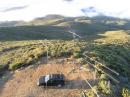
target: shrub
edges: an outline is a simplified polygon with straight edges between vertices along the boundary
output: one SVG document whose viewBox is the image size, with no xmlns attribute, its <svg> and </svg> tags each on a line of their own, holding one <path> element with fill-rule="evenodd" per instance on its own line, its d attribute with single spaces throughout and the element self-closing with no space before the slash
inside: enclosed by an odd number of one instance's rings
<svg viewBox="0 0 130 97">
<path fill-rule="evenodd" d="M 102 93 L 110 95 L 114 94 L 113 93 L 113 87 L 110 83 L 110 81 L 102 80 L 98 83 L 99 88 L 100 88 Z"/>
<path fill-rule="evenodd" d="M 96 97 L 96 96 L 92 90 L 88 90 L 86 94 L 87 96 L 88 97 Z"/>
<path fill-rule="evenodd" d="M 44 56 L 46 56 L 47 52 L 48 49 L 48 55 L 51 57 L 61 57 L 66 56 L 64 57 L 69 56 L 75 54 L 75 56 L 79 57 L 79 53 L 80 53 L 83 47 L 84 46 L 82 42 L 77 42 L 77 45 L 73 46 L 74 44 L 74 42 L 72 41 L 64 41 L 51 40 L 47 41 L 41 41 L 44 43 L 39 43 L 36 41 L 35 40 L 32 46 L 30 42 L 29 44 L 31 45 L 27 45 L 28 43 L 24 46 L 22 48 L 21 45 L 19 48 L 15 49 L 12 50 L 12 49 L 1 56 L 0 57 L 0 64 L 10 64 L 9 69 L 14 70 L 15 70 L 24 66 L 26 66 L 30 64 L 32 64 L 37 61 L 38 61 L 39 57 Z M 47 44 L 48 46 L 47 48 L 42 44 Z M 48 43 L 45 42 L 51 42 L 51 44 L 54 44 L 52 45 L 51 45 Z M 19 43 L 20 46 L 21 44 L 22 43 Z M 18 47 L 18 43 L 17 45 Z"/>
<path fill-rule="evenodd" d="M 80 55 L 78 52 L 74 52 L 73 55 L 73 56 L 77 58 L 81 56 Z"/>
<path fill-rule="evenodd" d="M 123 88 L 122 91 L 122 96 L 125 97 L 130 97 L 130 89 L 127 88 Z"/>
<path fill-rule="evenodd" d="M 15 70 L 25 65 L 26 61 L 27 60 L 20 58 L 15 59 L 9 66 L 9 69 L 14 70 Z"/>
<path fill-rule="evenodd" d="M 109 79 L 107 75 L 105 74 L 101 74 L 100 79 L 103 80 L 108 80 Z"/>
</svg>

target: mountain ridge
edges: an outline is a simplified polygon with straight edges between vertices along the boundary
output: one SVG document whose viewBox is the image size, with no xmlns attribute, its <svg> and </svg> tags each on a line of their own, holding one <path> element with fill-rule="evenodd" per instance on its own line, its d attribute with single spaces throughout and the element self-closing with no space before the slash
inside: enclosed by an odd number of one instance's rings
<svg viewBox="0 0 130 97">
<path fill-rule="evenodd" d="M 20 26 L 24 26 L 28 25 L 26 26 L 39 25 L 57 25 L 58 23 L 69 22 L 76 22 L 74 21 L 79 20 L 79 23 L 82 19 L 82 21 L 84 20 L 88 20 L 93 22 L 106 23 L 108 21 L 109 23 L 113 22 L 111 23 L 116 23 L 121 22 L 126 23 L 130 22 L 130 20 L 128 19 L 123 19 L 114 17 L 106 16 L 101 16 L 103 15 L 99 16 L 89 17 L 85 16 L 75 17 L 68 17 L 60 15 L 50 14 L 51 15 L 47 15 L 44 17 L 39 17 L 27 22 L 25 21 L 10 21 L 0 22 L 0 27 L 9 27 Z"/>
</svg>

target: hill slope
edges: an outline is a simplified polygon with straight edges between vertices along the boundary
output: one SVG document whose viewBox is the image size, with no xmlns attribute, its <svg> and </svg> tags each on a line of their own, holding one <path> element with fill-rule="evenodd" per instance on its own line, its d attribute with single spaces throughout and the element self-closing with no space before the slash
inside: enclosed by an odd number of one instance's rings
<svg viewBox="0 0 130 97">
<path fill-rule="evenodd" d="M 47 51 L 48 49 L 49 58 L 52 59 L 64 58 L 65 57 L 69 59 L 73 58 L 79 62 L 79 64 L 92 71 L 89 73 L 95 73 L 96 71 L 98 82 L 94 88 L 98 93 L 104 95 L 104 97 L 121 97 L 121 93 L 123 95 L 129 93 L 130 79 L 130 48 L 130 21 L 128 20 L 102 16 L 98 17 L 88 18 L 90 17 L 66 17 L 55 15 L 50 15 L 45 17 L 36 19 L 32 21 L 21 24 L 23 25 L 18 25 L 16 21 L 14 25 L 6 25 L 6 27 L 0 27 L 0 83 L 6 83 L 4 84 L 0 84 L 0 92 L 2 91 L 3 94 L 0 94 L 1 97 L 5 96 L 8 91 L 10 90 L 9 86 L 13 87 L 12 82 L 17 88 L 20 84 L 20 87 L 25 86 L 26 89 L 32 88 L 32 91 L 24 91 L 25 90 L 15 89 L 19 91 L 16 93 L 13 91 L 7 94 L 14 95 L 18 95 L 24 97 L 21 93 L 25 93 L 25 97 L 30 96 L 32 92 L 38 97 L 37 92 L 43 93 L 44 89 L 40 89 L 35 86 L 35 81 L 37 77 L 41 75 L 35 76 L 35 80 L 32 77 L 34 73 L 33 69 L 37 71 L 38 68 L 46 66 L 46 61 Z M 106 66 L 114 70 L 119 73 L 119 76 L 116 76 L 111 73 L 109 74 L 120 81 L 120 86 L 112 79 L 99 70 L 91 69 L 88 63 L 85 63 L 82 59 L 84 58 L 83 53 L 87 51 L 87 55 L 96 60 L 102 63 Z M 84 38 L 77 40 L 73 40 L 73 35 L 68 31 L 73 31 Z M 68 90 L 72 89 L 65 90 L 62 88 L 62 92 L 66 92 L 66 95 L 73 94 L 79 95 L 80 89 L 70 93 Z M 20 79 L 15 75 L 19 74 L 16 72 L 18 72 L 24 77 Z M 64 64 L 68 67 L 63 68 L 66 69 L 70 66 L 71 70 L 74 67 L 70 65 L 68 66 L 68 62 Z M 93 64 L 102 70 L 104 68 L 98 64 Z M 60 96 L 57 90 L 52 94 Z M 49 71 L 46 72 L 47 68 L 41 72 L 44 74 L 48 73 Z M 26 87 L 27 81 L 30 81 L 30 84 Z M 89 90 L 88 88 L 86 94 L 90 96 L 89 94 Z M 29 69 L 33 74 L 29 75 Z M 48 95 L 46 92 L 40 95 Z M 9 76 L 5 73 L 9 71 Z M 47 90 L 47 92 L 52 93 L 52 91 Z M 31 65 L 31 69 L 27 68 Z M 78 84 L 74 80 L 74 84 Z M 63 62 L 59 67 L 63 65 Z M 11 79 L 10 76 L 14 76 Z M 17 80 L 17 83 L 14 81 Z M 93 78 L 90 80 L 94 80 Z M 26 77 L 29 76 L 29 78 Z M 27 78 L 27 80 L 24 79 Z M 42 63 L 41 61 L 42 58 Z M 34 88 L 34 92 L 33 91 Z"/>
<path fill-rule="evenodd" d="M 38 18 L 29 22 L 23 23 L 22 21 L 20 25 L 20 22 L 19 22 L 11 25 L 13 27 L 10 27 L 10 22 L 9 24 L 8 22 L 6 27 L 4 27 L 0 28 L 0 40 L 30 40 L 45 39 L 72 39 L 72 34 L 68 33 L 70 30 L 84 37 L 84 39 L 86 38 L 90 39 L 93 37 L 97 37 L 98 35 L 98 34 L 106 32 L 104 31 L 121 30 L 129 30 L 130 28 L 130 21 L 128 20 L 115 18 L 102 16 L 95 17 L 91 18 L 87 17 L 76 17 L 74 18 L 70 17 L 66 17 L 55 15 L 49 15 L 47 16 L 42 18 Z M 2 25 L 1 23 L 0 25 Z M 7 37 L 8 35 L 8 39 Z"/>
</svg>

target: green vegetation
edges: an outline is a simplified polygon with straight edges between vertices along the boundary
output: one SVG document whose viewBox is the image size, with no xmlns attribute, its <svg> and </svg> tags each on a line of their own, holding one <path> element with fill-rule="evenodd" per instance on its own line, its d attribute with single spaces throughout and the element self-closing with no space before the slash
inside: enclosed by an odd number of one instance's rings
<svg viewBox="0 0 130 97">
<path fill-rule="evenodd" d="M 129 42 L 130 38 L 129 31 L 120 30 L 118 31 L 111 31 L 107 32 L 104 34 L 101 35 L 106 37 L 103 38 L 94 40 L 94 42 L 89 42 L 86 47 L 89 52 L 88 51 L 88 56 L 89 56 L 94 59 L 102 63 L 106 66 L 114 70 L 120 74 L 121 75 L 117 76 L 112 73 L 110 73 L 110 75 L 117 79 L 120 83 L 120 86 L 109 77 L 107 75 L 100 71 L 97 72 L 100 78 L 98 85 L 95 86 L 96 91 L 102 94 L 102 93 L 106 96 L 108 95 L 113 97 L 117 91 L 117 89 L 119 93 L 120 91 L 120 96 L 125 94 L 128 95 L 129 91 L 128 93 L 129 90 L 123 90 L 123 94 L 122 93 L 122 89 L 126 86 L 130 86 L 130 70 L 129 72 L 130 66 L 130 44 L 129 46 L 130 40 Z M 97 63 L 98 68 L 103 69 L 98 65 Z M 129 96 L 125 96 L 128 97 L 130 97 Z M 119 97 L 119 94 L 118 95 Z"/>
<path fill-rule="evenodd" d="M 0 50 L 0 71 L 3 71 L 3 68 L 5 71 L 5 67 L 10 67 L 7 69 L 14 70 L 19 69 L 19 68 L 28 66 L 29 65 L 34 64 L 38 61 L 40 57 L 46 57 L 47 51 L 48 50 L 50 58 L 51 57 L 67 57 L 71 55 L 79 59 L 83 57 L 82 55 L 84 51 L 89 51 L 88 55 L 93 58 L 102 63 L 110 68 L 111 68 L 120 73 L 120 77 L 121 76 L 126 79 L 125 82 L 122 83 L 121 88 L 124 88 L 124 86 L 128 86 L 129 84 L 129 80 L 130 72 L 129 70 L 130 66 L 130 58 L 129 60 L 130 55 L 129 36 L 128 31 L 121 30 L 117 31 L 113 31 L 107 32 L 104 34 L 101 35 L 106 37 L 105 38 L 97 39 L 93 41 L 89 42 L 84 40 L 85 41 L 78 41 L 68 40 L 70 41 L 64 40 L 40 40 L 20 41 L 1 41 L 0 44 L 1 45 Z M 100 75 L 100 80 L 97 86 L 94 87 L 96 87 L 95 90 L 106 95 L 111 95 L 115 93 L 115 89 L 117 89 L 117 88 L 116 84 L 113 84 L 113 81 L 105 75 L 103 73 L 99 72 L 101 76 Z M 122 95 L 124 95 L 125 92 L 124 91 Z M 116 36 L 113 35 L 117 34 L 116 35 Z M 46 44 L 47 46 L 47 47 L 45 46 Z M 122 93 L 121 90 L 120 93 Z"/>
<path fill-rule="evenodd" d="M 125 97 L 130 97 L 130 90 L 127 88 L 123 88 L 122 91 L 122 96 Z"/>
<path fill-rule="evenodd" d="M 2 25 L 1 23 L 0 26 L 0 40 L 4 41 L 11 40 L 33 40 L 48 39 L 62 39 L 60 40 L 67 39 L 72 39 L 72 36 L 69 32 L 68 34 L 68 30 L 72 30 L 87 39 L 93 40 L 91 39 L 101 36 L 97 34 L 100 34 L 106 32 L 104 31 L 122 30 L 129 30 L 130 28 L 130 21 L 128 20 L 115 18 L 102 16 L 98 17 L 91 18 L 87 17 L 76 17 L 74 18 L 70 17 L 66 17 L 55 15 L 50 15 L 45 17 L 36 19 L 29 22 L 25 22 L 21 21 L 17 22 L 15 21 L 11 23 L 12 22 L 3 23 L 3 26 L 5 27 L 1 27 Z M 9 27 L 12 25 L 14 27 Z M 8 39 L 7 37 L 8 35 Z"/>
<path fill-rule="evenodd" d="M 93 88 L 98 92 L 102 94 L 102 93 L 106 96 L 110 95 L 113 97 L 113 95 L 117 92 L 114 90 L 118 90 L 123 97 L 129 97 L 129 88 L 125 88 L 126 86 L 130 86 L 130 21 L 128 20 L 122 20 L 113 18 L 103 17 L 93 17 L 95 18 L 81 17 L 73 18 L 54 16 L 56 17 L 52 17 L 44 18 L 40 18 L 30 22 L 21 26 L 11 27 L 1 27 L 0 30 L 0 73 L 8 69 L 9 70 L 15 70 L 29 65 L 33 65 L 42 57 L 46 57 L 47 51 L 50 53 L 48 53 L 50 57 L 68 57 L 72 55 L 76 58 L 78 58 L 80 62 L 81 61 L 83 52 L 88 51 L 88 56 L 89 56 L 102 63 L 106 66 L 116 71 L 120 74 L 118 77 L 114 75 L 117 79 L 121 82 L 119 87 L 112 79 L 111 79 L 102 72 L 100 71 L 95 71 L 98 73 L 99 81 L 98 85 Z M 80 35 L 84 37 L 83 40 L 76 41 L 72 40 L 72 34 L 68 33 L 68 30 L 73 30 Z M 90 91 L 87 95 L 92 96 Z M 83 63 L 85 64 L 87 68 L 87 63 Z M 48 39 L 49 40 L 44 40 L 44 39 Z M 98 64 L 95 65 L 98 66 Z"/>
<path fill-rule="evenodd" d="M 3 48 L 1 48 L 0 63 L 2 65 L 9 65 L 9 69 L 13 70 L 17 69 L 21 67 L 30 65 L 30 64 L 35 62 L 42 56 L 46 56 L 47 49 L 49 53 L 48 53 L 50 57 L 56 57 L 67 56 L 65 57 L 72 55 L 74 55 L 76 57 L 81 53 L 83 48 L 85 47 L 85 43 L 84 42 L 68 41 L 57 41 L 59 40 L 45 41 L 47 40 L 40 41 L 36 40 L 38 41 L 23 41 L 24 44 L 21 45 L 21 43 L 22 41 L 17 42 L 13 41 L 14 45 L 9 45 L 7 46 L 6 41 L 6 43 L 2 42 L 3 44 Z M 10 43 L 12 44 L 12 42 L 8 42 Z M 44 45 L 48 45 L 47 47 Z M 4 53 L 1 52 L 4 51 Z M 2 69 L 2 66 L 1 67 Z"/>
</svg>

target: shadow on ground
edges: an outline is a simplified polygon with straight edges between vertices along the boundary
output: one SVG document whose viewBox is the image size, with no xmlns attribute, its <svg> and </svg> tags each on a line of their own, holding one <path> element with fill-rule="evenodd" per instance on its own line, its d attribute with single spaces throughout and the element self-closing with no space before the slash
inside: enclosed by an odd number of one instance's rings
<svg viewBox="0 0 130 97">
<path fill-rule="evenodd" d="M 8 81 L 13 79 L 13 75 L 12 77 L 13 74 L 9 71 L 4 71 L 6 72 L 2 72 L 4 73 L 0 75 L 0 93 L 1 93 L 4 87 L 4 86 Z"/>
<path fill-rule="evenodd" d="M 60 87 L 56 87 L 55 85 L 55 87 L 47 86 L 43 87 L 45 86 L 38 86 L 39 88 L 46 89 L 90 89 L 89 85 L 87 84 L 85 80 L 68 80 L 65 82 L 65 86 Z M 96 85 L 98 81 L 99 80 L 92 80 L 94 79 L 90 80 L 91 79 L 87 80 L 92 86 Z"/>
</svg>

